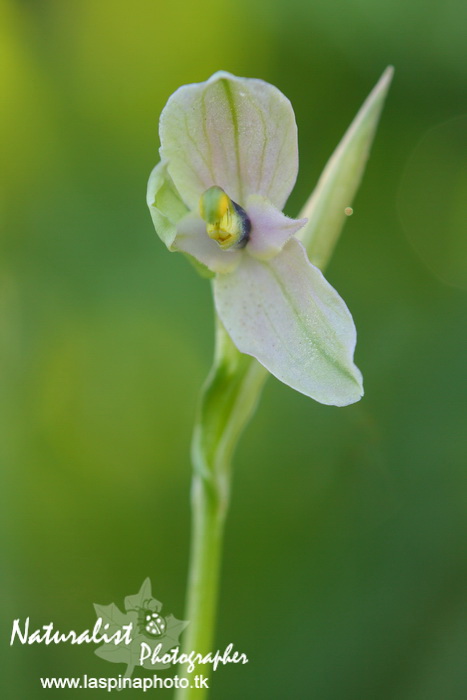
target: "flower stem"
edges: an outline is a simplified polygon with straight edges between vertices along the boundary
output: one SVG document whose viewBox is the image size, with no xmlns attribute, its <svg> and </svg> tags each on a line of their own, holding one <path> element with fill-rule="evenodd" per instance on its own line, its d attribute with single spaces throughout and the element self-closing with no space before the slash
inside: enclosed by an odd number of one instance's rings
<svg viewBox="0 0 467 700">
<path fill-rule="evenodd" d="M 224 524 L 229 502 L 232 455 L 241 433 L 253 414 L 268 372 L 252 358 L 241 354 L 233 344 L 219 320 L 216 318 L 216 346 L 213 366 L 202 392 L 193 436 L 192 449 L 193 476 L 192 485 L 192 535 L 188 585 L 186 618 L 190 623 L 184 636 L 182 653 L 189 654 L 193 651 L 204 656 L 214 651 L 213 646 Z M 207 697 L 207 689 L 192 687 L 176 691 L 176 700 L 200 699 Z M 188 677 L 191 685 L 195 686 L 194 676 L 201 674 L 206 678 L 209 674 L 209 665 L 200 666 Z"/>
</svg>

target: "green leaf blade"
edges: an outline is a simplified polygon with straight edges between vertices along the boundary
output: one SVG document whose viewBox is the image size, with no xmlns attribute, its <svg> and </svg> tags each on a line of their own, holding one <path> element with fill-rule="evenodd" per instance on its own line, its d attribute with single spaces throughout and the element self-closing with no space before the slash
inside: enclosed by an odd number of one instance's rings
<svg viewBox="0 0 467 700">
<path fill-rule="evenodd" d="M 345 209 L 351 206 L 364 172 L 370 149 L 393 74 L 393 68 L 389 65 L 359 111 L 326 165 L 314 190 L 300 213 L 299 218 L 308 217 L 308 223 L 297 235 L 307 250 L 311 262 L 321 269 L 325 267 L 331 256 L 346 219 Z"/>
</svg>

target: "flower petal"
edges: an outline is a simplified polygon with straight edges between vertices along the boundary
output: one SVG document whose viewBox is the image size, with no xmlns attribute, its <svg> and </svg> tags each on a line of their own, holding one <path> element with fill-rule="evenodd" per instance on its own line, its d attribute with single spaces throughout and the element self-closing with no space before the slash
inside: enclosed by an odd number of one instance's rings
<svg viewBox="0 0 467 700">
<path fill-rule="evenodd" d="M 251 223 L 250 239 L 246 247 L 247 252 L 254 257 L 264 261 L 276 257 L 290 237 L 306 224 L 307 219 L 294 220 L 286 216 L 266 199 L 258 196 L 251 196 L 247 202 L 246 210 Z"/>
<path fill-rule="evenodd" d="M 243 258 L 240 266 L 231 274 L 217 276 L 214 282 L 215 300 L 217 311 L 227 331 L 240 351 L 254 356 L 276 377 L 293 388 L 325 404 L 346 405 L 357 401 L 363 395 L 361 374 L 353 363 L 356 333 L 352 318 L 344 302 L 322 275 L 320 271 L 309 262 L 303 246 L 293 237 L 275 258 L 268 262 L 261 262 L 247 255 Z"/>
<path fill-rule="evenodd" d="M 177 225 L 177 234 L 172 246 L 172 250 L 178 250 L 188 254 L 193 257 L 214 272 L 223 273 L 228 273 L 235 269 L 239 263 L 242 255 L 242 251 L 236 250 L 222 250 L 217 243 L 208 236 L 206 232 L 206 224 L 198 214 L 190 213 L 183 218 Z"/>
<path fill-rule="evenodd" d="M 244 206 L 248 195 L 261 194 L 281 210 L 295 182 L 298 169 L 297 131 L 293 109 L 288 99 L 274 86 L 257 79 L 238 78 L 226 72 L 217 72 L 206 82 L 182 86 L 170 98 L 161 115 L 160 123 L 161 157 L 169 162 L 169 171 L 177 188 L 190 208 L 195 209 L 202 193 L 214 184 L 223 188 L 231 199 Z"/>
<path fill-rule="evenodd" d="M 159 236 L 170 250 L 177 233 L 176 223 L 187 214 L 188 210 L 185 204 L 181 198 L 167 170 L 167 163 L 161 162 L 152 170 L 148 183 L 147 192 L 147 202 L 156 231 Z"/>
</svg>

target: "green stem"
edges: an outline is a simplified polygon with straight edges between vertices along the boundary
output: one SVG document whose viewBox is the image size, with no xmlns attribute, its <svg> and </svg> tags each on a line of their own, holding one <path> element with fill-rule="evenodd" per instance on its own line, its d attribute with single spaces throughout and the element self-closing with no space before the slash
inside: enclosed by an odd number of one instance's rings
<svg viewBox="0 0 467 700">
<path fill-rule="evenodd" d="M 232 455 L 241 433 L 255 410 L 264 381 L 268 375 L 267 371 L 252 358 L 241 354 L 235 347 L 217 318 L 216 331 L 216 346 L 214 363 L 202 392 L 192 443 L 193 480 L 192 485 L 192 535 L 188 585 L 186 618 L 190 623 L 184 636 L 182 653 L 196 652 L 205 655 L 213 652 L 213 646 L 224 524 L 229 502 Z M 208 690 L 193 688 L 177 690 L 176 700 L 200 699 L 206 697 Z M 190 678 L 192 686 L 197 673 L 207 677 L 211 667 L 204 665 L 197 668 Z"/>
</svg>

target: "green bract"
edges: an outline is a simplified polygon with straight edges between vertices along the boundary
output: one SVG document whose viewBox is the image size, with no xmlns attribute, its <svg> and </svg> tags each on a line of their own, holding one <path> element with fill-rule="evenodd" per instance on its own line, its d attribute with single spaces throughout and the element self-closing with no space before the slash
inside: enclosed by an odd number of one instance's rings
<svg viewBox="0 0 467 700">
<path fill-rule="evenodd" d="M 351 315 L 344 302 L 319 271 L 308 259 L 306 251 L 295 235 L 306 223 L 306 219 L 295 220 L 287 217 L 281 211 L 295 183 L 298 169 L 297 130 L 292 105 L 277 88 L 260 80 L 239 78 L 220 71 L 203 83 L 183 86 L 172 95 L 162 113 L 160 121 L 161 159 L 149 178 L 147 200 L 157 233 L 170 250 L 184 252 L 209 269 L 214 276 L 213 285 L 216 310 L 225 328 L 240 351 L 253 356 L 280 380 L 301 392 L 325 404 L 344 405 L 357 401 L 363 394 L 361 374 L 353 362 L 356 333 Z"/>
</svg>

